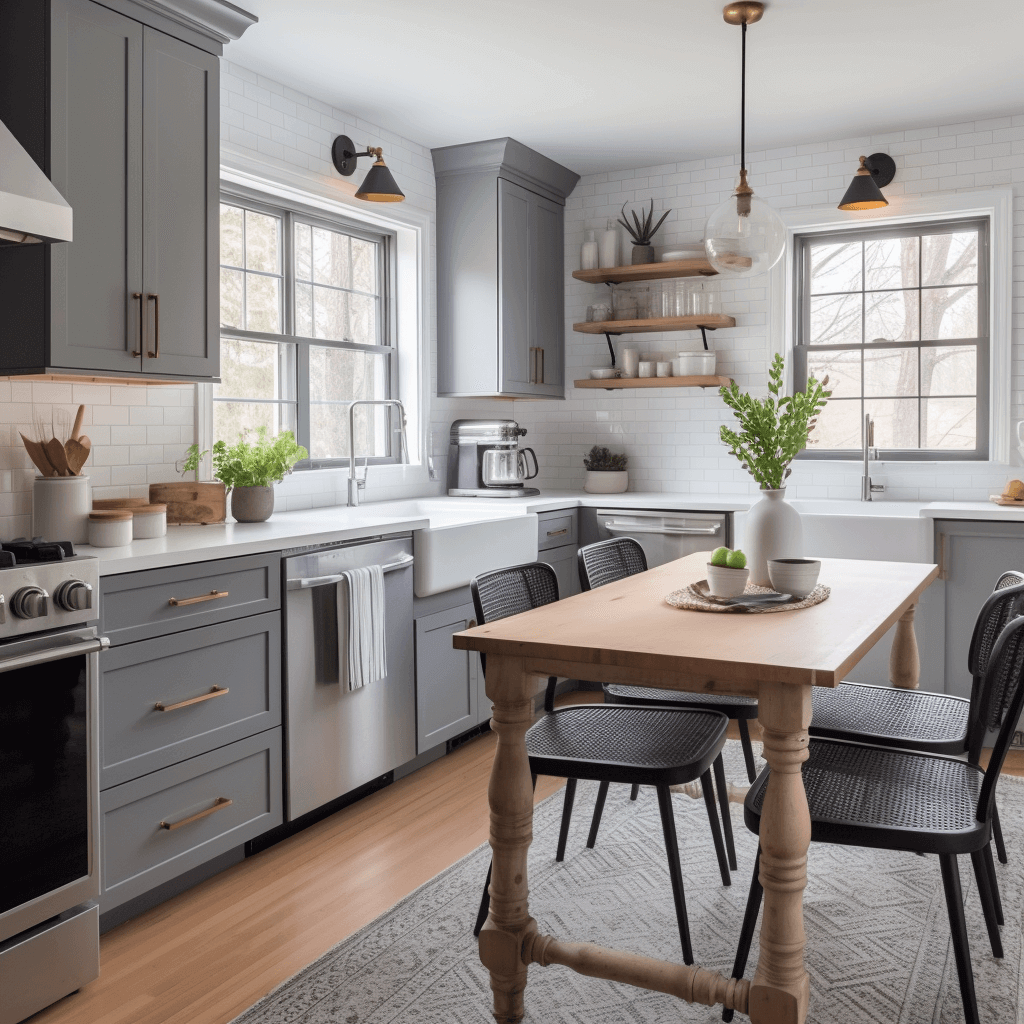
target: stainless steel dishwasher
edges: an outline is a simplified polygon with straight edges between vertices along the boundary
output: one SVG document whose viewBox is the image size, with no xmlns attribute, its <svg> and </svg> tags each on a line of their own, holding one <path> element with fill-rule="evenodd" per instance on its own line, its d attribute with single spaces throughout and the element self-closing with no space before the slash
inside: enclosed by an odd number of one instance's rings
<svg viewBox="0 0 1024 1024">
<path fill-rule="evenodd" d="M 416 756 L 413 632 L 413 559 L 411 534 L 284 552 L 285 621 L 285 716 L 286 818 L 291 821 L 393 770 Z M 343 570 L 380 564 L 384 569 L 387 677 L 352 691 L 339 681 L 338 586 Z"/>
<path fill-rule="evenodd" d="M 616 537 L 631 537 L 639 543 L 644 550 L 649 567 L 660 565 L 697 551 L 710 550 L 730 543 L 730 518 L 728 513 L 683 512 L 663 510 L 599 508 L 595 510 L 581 508 L 581 538 L 584 543 Z M 589 514 L 595 516 L 588 525 Z"/>
</svg>

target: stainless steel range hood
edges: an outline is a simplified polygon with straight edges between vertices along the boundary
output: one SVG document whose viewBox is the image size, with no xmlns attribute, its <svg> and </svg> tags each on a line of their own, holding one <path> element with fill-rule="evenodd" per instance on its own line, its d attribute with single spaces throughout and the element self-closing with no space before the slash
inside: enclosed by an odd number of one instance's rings
<svg viewBox="0 0 1024 1024">
<path fill-rule="evenodd" d="M 72 211 L 70 206 L 4 124 L 0 121 L 0 245 L 47 242 L 66 242 L 72 240 Z"/>
</svg>

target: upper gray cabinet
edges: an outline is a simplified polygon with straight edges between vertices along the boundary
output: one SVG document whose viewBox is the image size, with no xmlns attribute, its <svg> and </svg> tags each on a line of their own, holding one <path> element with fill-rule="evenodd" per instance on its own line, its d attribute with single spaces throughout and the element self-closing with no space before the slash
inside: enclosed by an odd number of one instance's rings
<svg viewBox="0 0 1024 1024">
<path fill-rule="evenodd" d="M 509 138 L 432 150 L 437 188 L 438 395 L 564 398 L 564 203 L 580 176 L 513 140 Z"/>
<path fill-rule="evenodd" d="M 7 326 L 0 326 L 0 373 L 115 376 L 143 380 L 209 380 L 218 376 L 219 55 L 224 40 L 255 19 L 216 0 L 191 0 L 180 20 L 173 20 L 174 2 L 161 4 L 161 14 L 129 0 L 108 0 L 103 5 L 87 0 L 6 0 L 0 7 L 0 37 L 18 27 L 29 46 L 13 65 L 0 61 L 0 115 L 73 207 L 73 242 L 38 247 L 38 254 L 23 246 L 0 250 L 0 301 L 14 312 Z M 45 129 L 36 139 L 16 127 L 27 103 Z"/>
</svg>

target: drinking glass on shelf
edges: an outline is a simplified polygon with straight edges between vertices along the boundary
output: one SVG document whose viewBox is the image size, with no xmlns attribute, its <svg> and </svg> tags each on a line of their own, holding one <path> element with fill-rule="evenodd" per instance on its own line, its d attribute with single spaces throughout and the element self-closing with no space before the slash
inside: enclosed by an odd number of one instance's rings
<svg viewBox="0 0 1024 1024">
<path fill-rule="evenodd" d="M 721 313 L 721 296 L 718 282 L 712 279 L 702 279 L 693 283 L 689 305 L 689 315 L 709 315 Z"/>
<path fill-rule="evenodd" d="M 612 308 L 614 320 L 637 320 L 637 305 L 635 296 L 629 287 L 620 286 L 614 288 L 612 294 Z"/>
<path fill-rule="evenodd" d="M 649 319 L 652 315 L 652 291 L 650 283 L 641 284 L 635 285 L 632 290 L 636 306 L 636 320 Z"/>
</svg>

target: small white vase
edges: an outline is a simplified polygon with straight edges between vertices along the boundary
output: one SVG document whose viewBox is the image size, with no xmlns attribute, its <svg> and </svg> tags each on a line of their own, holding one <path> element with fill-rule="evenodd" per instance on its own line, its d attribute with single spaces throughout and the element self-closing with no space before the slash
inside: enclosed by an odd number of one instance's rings
<svg viewBox="0 0 1024 1024">
<path fill-rule="evenodd" d="M 744 549 L 750 571 L 750 582 L 758 586 L 771 587 L 767 564 L 769 560 L 779 558 L 798 558 L 803 556 L 801 519 L 799 513 L 784 500 L 786 488 L 761 489 L 762 498 L 748 510 L 744 532 Z"/>
<path fill-rule="evenodd" d="M 628 470 L 621 471 L 587 471 L 585 476 L 584 489 L 587 493 L 609 494 L 626 492 L 628 484 Z"/>
</svg>

